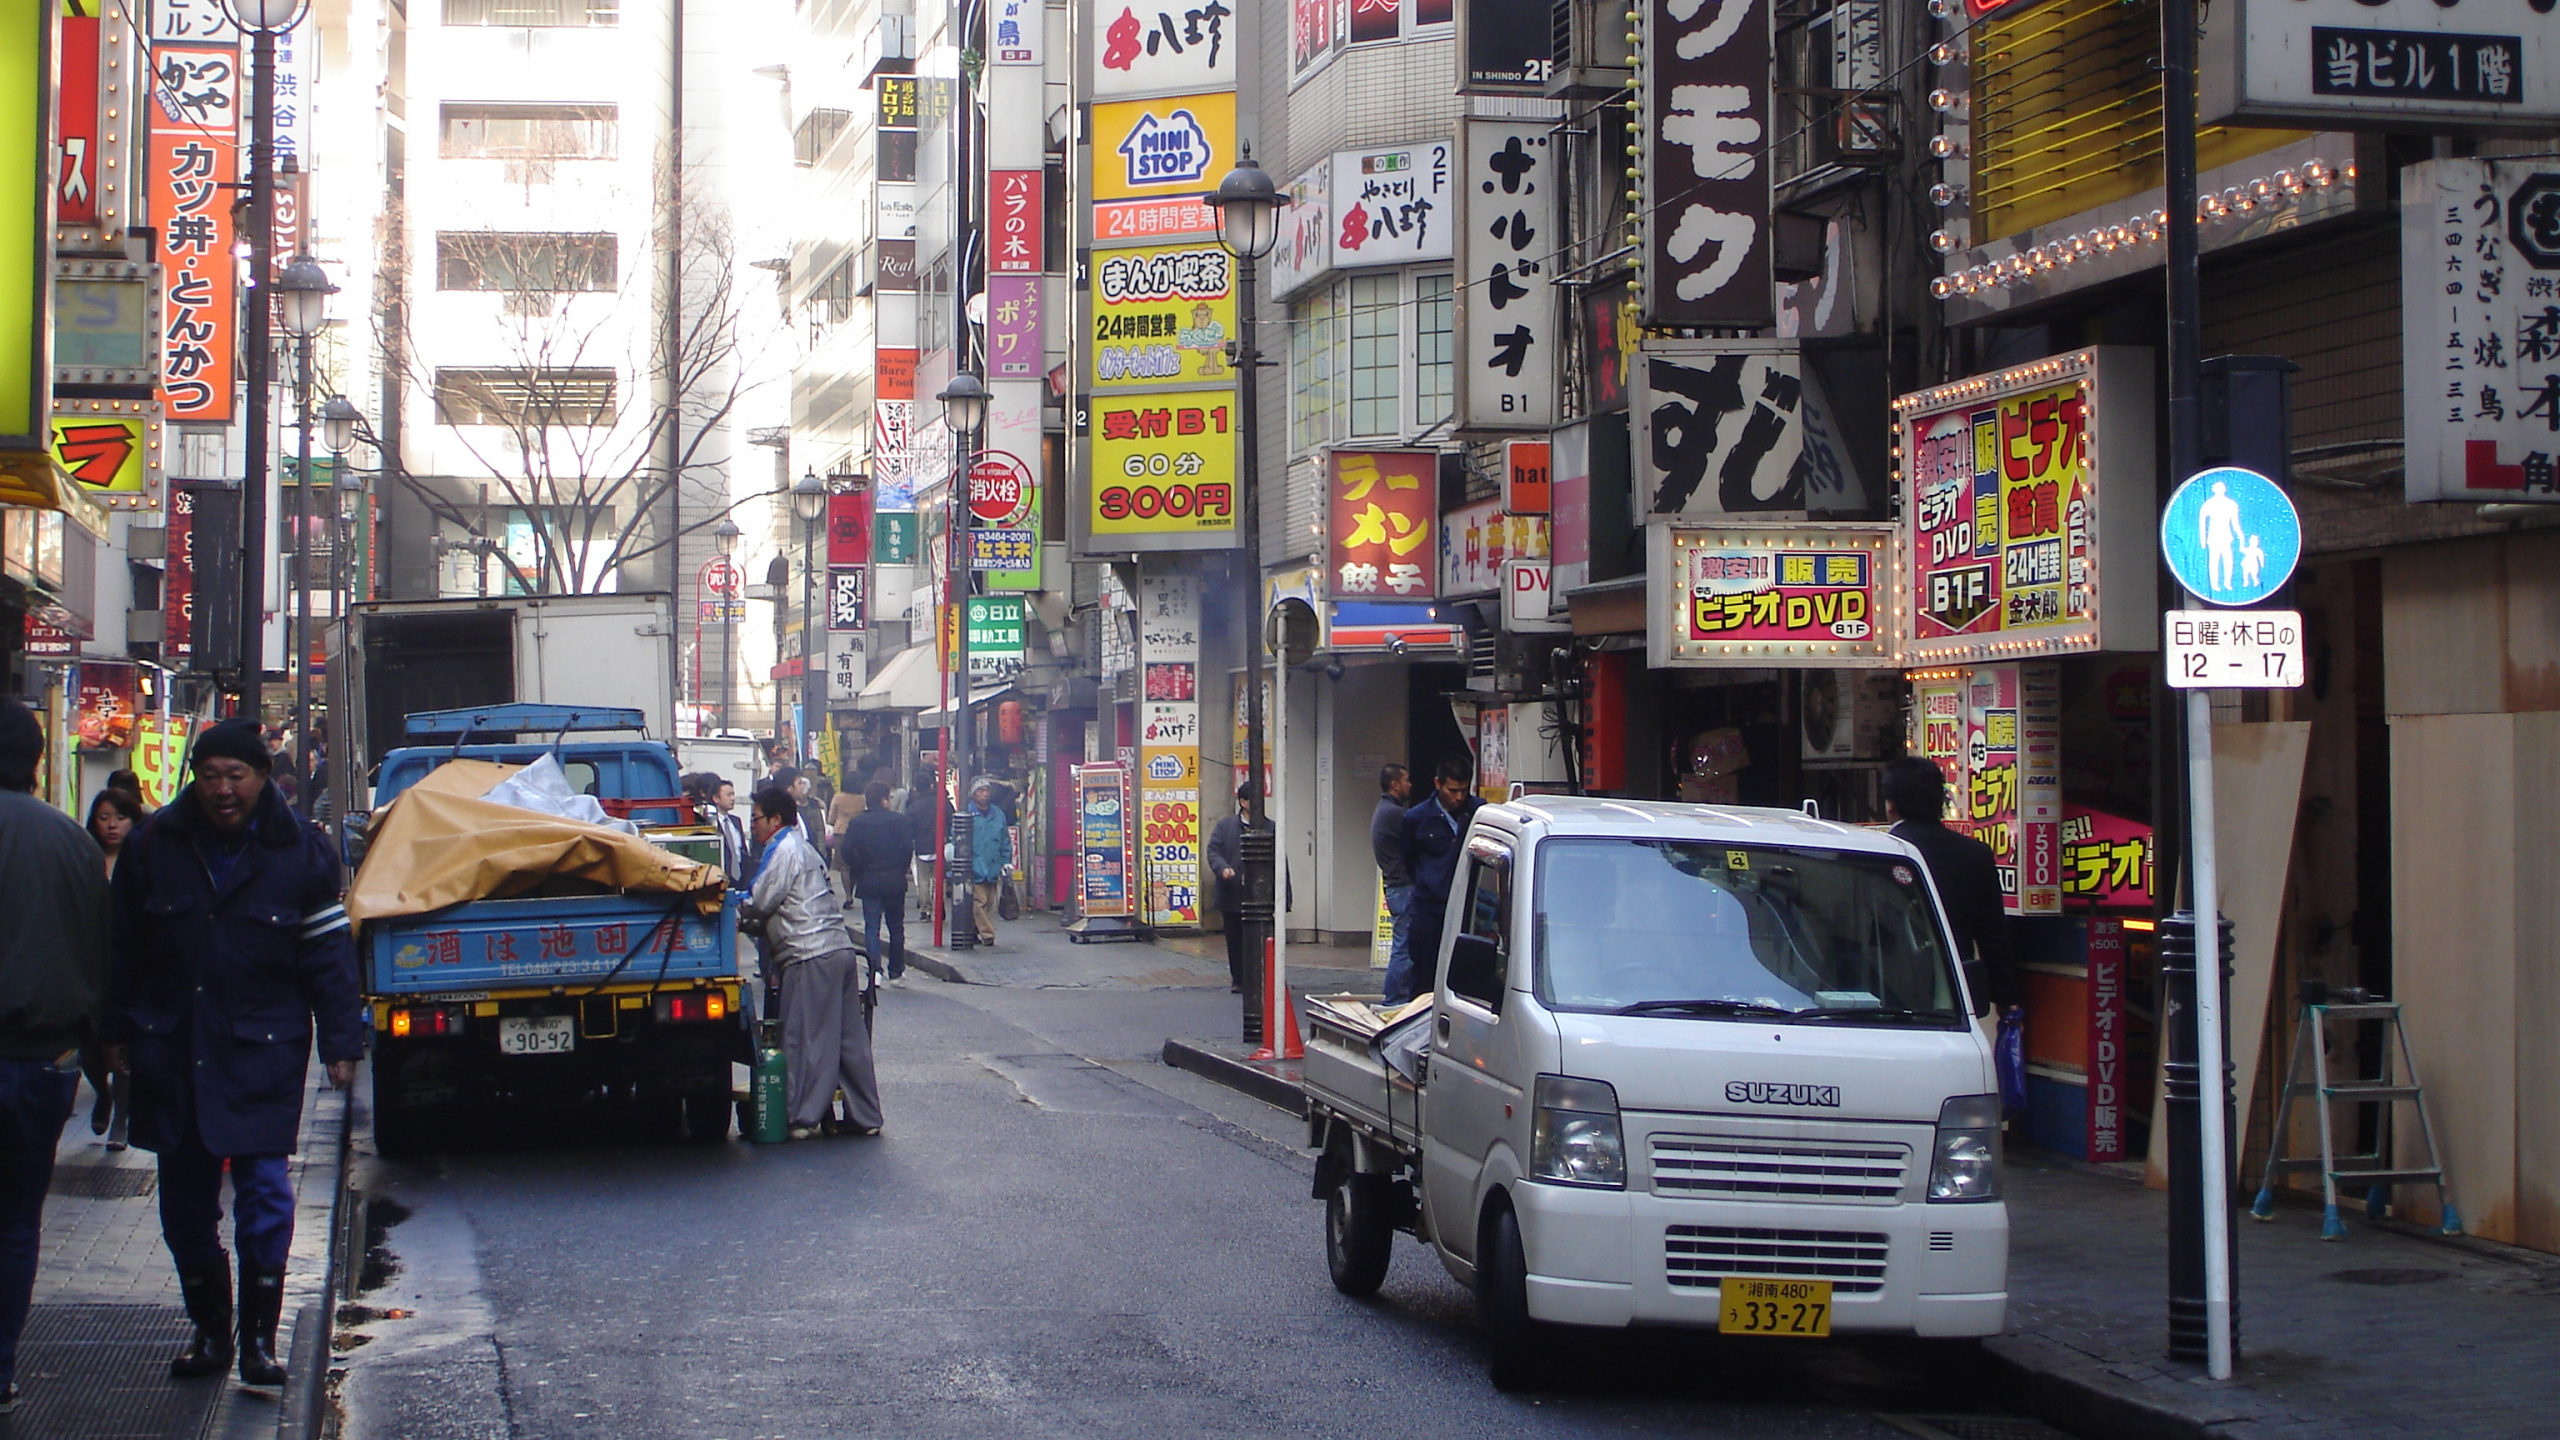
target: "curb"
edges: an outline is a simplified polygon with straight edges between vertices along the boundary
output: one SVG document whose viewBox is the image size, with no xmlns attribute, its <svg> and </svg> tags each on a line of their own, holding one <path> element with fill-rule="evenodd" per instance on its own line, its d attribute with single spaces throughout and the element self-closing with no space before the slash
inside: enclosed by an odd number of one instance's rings
<svg viewBox="0 0 2560 1440">
<path fill-rule="evenodd" d="M 978 983 L 949 959 L 946 952 L 909 945 L 906 952 L 905 965 L 947 983 L 965 985 Z"/>
<path fill-rule="evenodd" d="M 1305 1115 L 1305 1101 L 1300 1085 L 1278 1074 L 1207 1048 L 1209 1043 L 1167 1039 L 1161 1055 L 1165 1064 L 1189 1071 L 1298 1117 Z"/>
</svg>

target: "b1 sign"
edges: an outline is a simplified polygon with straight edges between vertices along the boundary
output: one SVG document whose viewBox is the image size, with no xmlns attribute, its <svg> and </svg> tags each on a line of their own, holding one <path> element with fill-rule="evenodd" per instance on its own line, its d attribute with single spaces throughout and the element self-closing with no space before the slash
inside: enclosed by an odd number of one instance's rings
<svg viewBox="0 0 2560 1440">
<path fill-rule="evenodd" d="M 2199 118 L 2202 123 L 2286 121 L 2329 128 L 2396 128 L 2429 124 L 2471 128 L 2540 128 L 2560 116 L 2560 48 L 2549 12 L 2526 4 L 2446 5 L 2434 0 L 2222 0 L 2208 8 L 2200 37 Z"/>
</svg>

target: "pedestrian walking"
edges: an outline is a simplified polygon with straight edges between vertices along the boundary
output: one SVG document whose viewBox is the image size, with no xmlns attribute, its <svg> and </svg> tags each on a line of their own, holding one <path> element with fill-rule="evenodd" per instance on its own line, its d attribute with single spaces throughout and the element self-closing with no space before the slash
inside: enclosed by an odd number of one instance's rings
<svg viewBox="0 0 2560 1440">
<path fill-rule="evenodd" d="M 1994 1006 L 2004 1012 L 2022 1003 L 2010 942 L 2009 923 L 1998 882 L 1995 857 L 1986 843 L 1948 829 L 1943 822 L 1946 797 L 1944 773 L 1933 760 L 1906 756 L 1888 763 L 1880 776 L 1880 791 L 1893 824 L 1889 833 L 1917 847 L 1944 906 L 1978 1018 Z"/>
<path fill-rule="evenodd" d="M 104 1137 L 107 1151 L 120 1153 L 127 1148 L 130 1112 L 130 1077 L 116 1073 L 108 1061 L 104 1043 L 93 1035 L 81 1048 L 81 1068 L 95 1098 L 91 1118 L 92 1134 Z M 127 838 L 144 822 L 144 809 L 137 793 L 111 787 L 101 791 L 92 801 L 86 829 L 103 854 L 103 875 L 112 881 Z"/>
<path fill-rule="evenodd" d="M 1205 852 L 1214 885 L 1214 902 L 1222 916 L 1232 993 L 1242 993 L 1249 977 L 1259 981 L 1259 956 L 1248 956 L 1246 928 L 1242 915 L 1246 890 L 1242 874 L 1241 842 L 1245 828 L 1244 815 L 1256 792 L 1256 783 L 1248 778 L 1236 791 L 1237 807 L 1214 825 Z M 1257 832 L 1269 831 L 1270 825 L 1266 818 L 1253 826 Z"/>
<path fill-rule="evenodd" d="M 16 1354 L 31 1299 L 41 1240 L 42 1216 L 61 1132 L 71 1112 L 77 1088 L 76 1057 L 101 1020 L 108 985 L 110 892 L 95 846 L 67 816 L 33 796 L 37 765 L 46 748 L 43 730 L 25 705 L 0 699 L 0 932 L 9 938 L 0 951 L 0 1411 L 17 1401 Z"/>
<path fill-rule="evenodd" d="M 901 982 L 905 971 L 904 903 L 915 845 L 905 816 L 889 806 L 890 787 L 885 780 L 873 780 L 864 792 L 864 809 L 849 818 L 838 844 L 839 858 L 863 909 L 864 943 L 875 985 L 882 978 Z M 889 936 L 885 961 L 880 941 L 884 922 Z"/>
<path fill-rule="evenodd" d="M 1405 814 L 1411 807 L 1412 780 L 1406 766 L 1390 763 L 1379 771 L 1380 796 L 1370 822 L 1373 859 L 1379 870 L 1385 904 L 1391 923 L 1391 946 L 1384 987 L 1387 996 L 1408 998 L 1419 989 L 1412 978 L 1411 932 L 1412 880 L 1405 860 L 1403 831 Z"/>
<path fill-rule="evenodd" d="M 918 898 L 918 921 L 929 921 L 932 917 L 934 864 L 938 849 L 939 830 L 943 809 L 949 803 L 942 790 L 940 765 L 932 756 L 924 759 L 915 784 L 911 787 L 904 811 L 917 865 L 923 880 L 910 886 Z"/>
<path fill-rule="evenodd" d="M 866 968 L 856 950 L 824 863 L 800 827 L 796 803 L 786 788 L 768 787 L 755 795 L 753 830 L 763 850 L 755 880 L 740 909 L 740 923 L 761 933 L 770 970 L 780 978 L 790 1136 L 804 1140 L 831 1123 L 832 1096 L 841 1088 L 846 1100 L 845 1128 L 856 1134 L 877 1134 L 883 1122 L 868 1030 L 861 1015 Z"/>
<path fill-rule="evenodd" d="M 1383 999 L 1399 1004 L 1436 985 L 1436 970 L 1451 887 L 1469 821 L 1482 802 L 1471 790 L 1472 767 L 1464 757 L 1444 759 L 1436 769 L 1433 793 L 1405 812 L 1403 857 L 1412 888 L 1409 944 L 1412 954 L 1403 990 L 1389 985 Z"/>
<path fill-rule="evenodd" d="M 350 1087 L 366 1036 L 337 852 L 319 829 L 295 817 L 270 779 L 271 758 L 252 719 L 214 725 L 195 742 L 190 786 L 127 844 L 113 884 L 117 922 L 111 997 L 104 1028 L 112 1063 L 132 1076 L 132 1142 L 158 1154 L 161 1223 L 195 1335 L 170 1368 L 178 1378 L 217 1375 L 234 1360 L 232 1262 L 219 1243 L 224 1172 L 229 1172 L 239 1272 L 236 1357 L 242 1382 L 278 1386 L 287 1377 L 274 1352 L 295 1209 L 287 1158 L 297 1146 L 306 1067 L 315 1039 L 332 1085 Z"/>
<path fill-rule="evenodd" d="M 970 875 L 971 909 L 978 938 L 982 944 L 993 944 L 996 938 L 995 926 L 1004 878 L 1011 864 L 1010 816 L 996 801 L 994 781 L 981 779 L 972 787 L 970 812 Z"/>
</svg>

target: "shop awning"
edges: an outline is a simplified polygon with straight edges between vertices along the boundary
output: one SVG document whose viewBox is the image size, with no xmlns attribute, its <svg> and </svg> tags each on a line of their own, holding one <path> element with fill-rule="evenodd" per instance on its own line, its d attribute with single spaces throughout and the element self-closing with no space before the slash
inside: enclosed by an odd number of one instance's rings
<svg viewBox="0 0 2560 1440">
<path fill-rule="evenodd" d="M 930 643 L 909 646 L 890 659 L 877 674 L 869 679 L 857 696 L 856 708 L 863 711 L 937 709 L 940 705 L 941 678 Z"/>
<path fill-rule="evenodd" d="M 982 710 L 987 703 L 1017 689 L 1017 682 L 1011 679 L 981 683 L 970 690 L 969 703 L 973 711 Z M 920 713 L 915 718 L 919 727 L 928 729 L 940 727 L 948 721 L 950 712 L 947 707 L 937 706 L 933 709 Z"/>
</svg>

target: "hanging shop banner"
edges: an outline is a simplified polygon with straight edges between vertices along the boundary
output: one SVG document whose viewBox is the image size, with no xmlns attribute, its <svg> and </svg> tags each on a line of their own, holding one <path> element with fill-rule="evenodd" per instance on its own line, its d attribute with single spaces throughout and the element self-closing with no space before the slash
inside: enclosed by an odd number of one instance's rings
<svg viewBox="0 0 2560 1440">
<path fill-rule="evenodd" d="M 2145 653 L 2157 649 L 2152 392 L 2149 352 L 2108 346 L 2059 356 L 1900 397 L 1895 401 L 1909 566 L 1905 661 L 1914 664 L 2107 650 Z"/>
<path fill-rule="evenodd" d="M 1039 170 L 997 170 L 988 175 L 988 268 L 995 274 L 1039 274 L 1044 268 L 1044 230 L 1043 173 Z"/>
<path fill-rule="evenodd" d="M 80 750 L 127 749 L 133 742 L 138 706 L 138 671 L 131 663 L 93 660 L 80 664 L 76 731 Z"/>
<path fill-rule="evenodd" d="M 827 580 L 828 612 L 827 629 L 832 632 L 860 631 L 868 625 L 867 583 L 865 569 L 857 565 L 829 569 Z"/>
<path fill-rule="evenodd" d="M 1647 530 L 1648 657 L 1652 667 L 1774 666 L 1873 667 L 1894 664 L 1894 636 L 1882 613 L 1893 589 L 1893 532 L 1887 527 L 1701 528 L 1661 526 Z"/>
<path fill-rule="evenodd" d="M 1115 762 L 1075 766 L 1079 899 L 1078 914 L 1087 917 L 1127 917 L 1133 914 L 1134 841 L 1129 821 L 1132 806 L 1126 771 Z"/>
<path fill-rule="evenodd" d="M 166 418 L 176 422 L 209 423 L 230 420 L 234 408 L 238 265 L 234 255 L 233 198 L 239 174 L 237 93 L 238 51 L 234 45 L 159 43 L 151 49 L 155 78 L 149 157 L 150 212 L 158 226 L 160 259 L 164 267 L 161 385 Z"/>
<path fill-rule="evenodd" d="M 967 635 L 969 676 L 973 684 L 980 685 L 1010 680 L 1021 673 L 1025 663 L 1025 600 L 1019 596 L 971 596 L 967 598 Z"/>
<path fill-rule="evenodd" d="M 1106 252 L 1093 258 L 1091 383 L 1098 389 L 1186 382 L 1232 383 L 1234 376 L 1225 352 L 1237 329 L 1232 257 L 1217 243 L 1192 244 Z"/>
<path fill-rule="evenodd" d="M 1345 152 L 1334 155 L 1331 210 L 1334 216 L 1333 263 L 1338 267 L 1393 265 L 1452 257 L 1457 223 L 1450 192 L 1455 158 L 1450 142 L 1435 142 L 1393 149 Z"/>
<path fill-rule="evenodd" d="M 999 275 L 986 278 L 987 322 L 985 331 L 989 379 L 995 380 L 1036 380 L 1045 372 L 1041 277 L 1037 275 Z"/>
<path fill-rule="evenodd" d="M 1460 64 L 1460 94 L 1544 96 L 1552 64 L 1555 27 L 1552 6 L 1544 0 L 1460 0 L 1456 7 Z"/>
<path fill-rule="evenodd" d="M 873 474 L 876 511 L 913 511 L 916 482 L 913 470 L 913 399 L 883 398 L 874 399 Z M 912 377 L 911 362 L 906 374 Z"/>
<path fill-rule="evenodd" d="M 1145 698 L 1139 704 L 1140 845 L 1145 867 L 1142 917 L 1153 926 L 1197 926 L 1200 922 L 1202 831 L 1200 759 L 1201 724 L 1197 694 L 1201 613 L 1200 581 L 1193 574 L 1141 573 L 1138 600 L 1139 657 L 1145 670 Z"/>
<path fill-rule="evenodd" d="M 1977 665 L 1924 671 L 1913 675 L 1913 752 L 1938 764 L 1948 780 L 1948 826 L 1982 841 L 1992 850 L 2006 911 L 2012 914 L 2059 914 L 2065 889 L 2059 773 L 2060 683 L 2058 663 L 2042 661 Z"/>
<path fill-rule="evenodd" d="M 918 544 L 918 518 L 913 511 L 877 514 L 874 518 L 874 559 L 881 565 L 913 565 L 916 559 Z"/>
<path fill-rule="evenodd" d="M 1044 4 L 1039 0 L 995 0 L 993 8 L 993 43 L 990 58 L 997 65 L 1038 67 L 1043 64 L 1046 26 Z"/>
<path fill-rule="evenodd" d="M 1515 515 L 1547 515 L 1552 507 L 1552 457 L 1550 440 L 1513 440 L 1506 442 L 1503 499 L 1503 509 Z"/>
<path fill-rule="evenodd" d="M 2199 122 L 2288 123 L 2321 128 L 2549 128 L 2560 116 L 2560 37 L 2547 9 L 2534 5 L 2452 6 L 2407 0 L 2229 0 L 2209 7 L 2199 33 Z"/>
<path fill-rule="evenodd" d="M 1393 598 L 1427 600 L 1435 597 L 1438 553 L 1434 543 L 1439 453 L 1420 450 L 1334 451 L 1328 455 L 1328 599 L 1349 600 Z"/>
<path fill-rule="evenodd" d="M 99 97 L 100 65 L 100 17 L 66 14 L 59 19 L 56 107 L 55 223 L 69 227 L 98 224 L 102 156 Z"/>
<path fill-rule="evenodd" d="M 1094 0 L 1093 96 L 1100 98 L 1233 88 L 1238 75 L 1233 27 L 1236 12 L 1227 0 Z"/>
<path fill-rule="evenodd" d="M 1709 7 L 1692 0 L 1643 0 L 1642 134 L 1659 140 L 1644 147 L 1642 202 L 1644 252 L 1643 321 L 1650 326 L 1766 327 L 1774 323 L 1769 169 L 1761 159 L 1773 136 L 1770 131 L 1771 21 L 1768 0 L 1731 0 Z"/>
<path fill-rule="evenodd" d="M 1135 396 L 1094 401 L 1092 535 L 1119 545 L 1126 537 L 1232 531 L 1237 517 L 1233 490 L 1236 462 L 1232 394 L 1210 391 Z"/>
<path fill-rule="evenodd" d="M 1461 131 L 1457 270 L 1463 295 L 1456 385 L 1460 429 L 1545 429 L 1554 423 L 1557 355 L 1564 337 L 1550 257 L 1562 244 L 1557 207 L 1564 190 L 1549 133 L 1553 122 L 1469 119 Z"/>
<path fill-rule="evenodd" d="M 1343 48 L 1347 38 L 1349 0 L 1291 0 L 1290 82 L 1292 87 L 1319 68 Z"/>
<path fill-rule="evenodd" d="M 114 509 L 157 509 L 162 483 L 163 427 L 152 402 L 65 397 L 54 400 L 50 423 L 51 451 L 56 469 L 78 483 L 83 493 Z"/>
<path fill-rule="evenodd" d="M 2085 1074 L 2087 1080 L 2086 1161 L 2107 1164 L 2125 1159 L 2123 1118 L 2127 1108 L 2127 1057 L 2125 1047 L 2125 1020 L 2130 978 L 2125 924 L 2121 919 L 2097 918 L 2088 923 L 2086 944 L 2087 1017 Z"/>
<path fill-rule="evenodd" d="M 871 560 L 872 492 L 866 488 L 831 494 L 828 498 L 827 519 L 827 563 L 831 566 L 858 566 Z"/>
<path fill-rule="evenodd" d="M 1189 235 L 1216 235 L 1216 215 L 1200 200 L 1233 165 L 1235 97 L 1230 92 L 1092 105 L 1092 186 L 1094 239 L 1097 245 L 1134 244 Z"/>
<path fill-rule="evenodd" d="M 187 781 L 186 758 L 195 722 L 187 717 L 161 717 L 146 714 L 137 717 L 133 727 L 131 765 L 140 781 L 144 803 L 155 809 L 174 803 Z"/>
<path fill-rule="evenodd" d="M 2560 164 L 2439 158 L 2402 171 L 2403 354 L 2406 500 L 2478 503 L 2560 502 Z M 2536 16 L 2536 31 L 2560 28 Z"/>
<path fill-rule="evenodd" d="M 1794 342 L 1745 340 L 1683 341 L 1646 340 L 1637 358 L 1632 411 L 1640 509 L 1644 521 L 1697 523 L 1741 519 L 1804 518 L 1807 505 L 1803 458 L 1803 385 L 1800 356 Z"/>
<path fill-rule="evenodd" d="M 2152 827 L 2120 816 L 2076 804 L 2066 804 L 2062 810 L 2061 845 L 2061 886 L 2066 903 L 2074 910 L 2090 907 L 2133 910 L 2148 916 L 2152 911 L 2157 857 Z"/>
<path fill-rule="evenodd" d="M 1507 514 L 1498 500 L 1487 500 L 1444 513 L 1440 522 L 1440 597 L 1449 598 L 1499 593 L 1508 561 L 1515 559 L 1545 561 L 1550 554 L 1548 523 L 1543 516 Z"/>
</svg>

